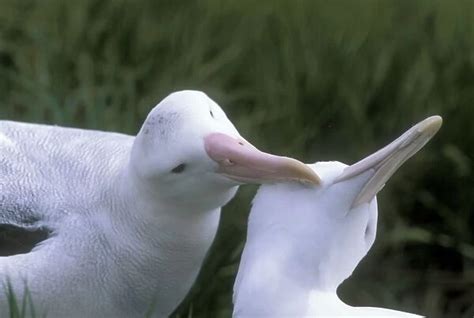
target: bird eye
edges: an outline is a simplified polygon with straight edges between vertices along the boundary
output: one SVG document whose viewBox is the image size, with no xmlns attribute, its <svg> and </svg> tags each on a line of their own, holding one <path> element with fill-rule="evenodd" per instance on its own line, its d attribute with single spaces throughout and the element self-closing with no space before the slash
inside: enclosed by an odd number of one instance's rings
<svg viewBox="0 0 474 318">
<path fill-rule="evenodd" d="M 186 167 L 186 165 L 184 164 L 179 164 L 179 165 L 172 169 L 171 172 L 174 173 L 180 173 L 184 171 Z"/>
<path fill-rule="evenodd" d="M 212 118 L 215 118 L 213 113 L 211 109 L 209 112 Z"/>
</svg>

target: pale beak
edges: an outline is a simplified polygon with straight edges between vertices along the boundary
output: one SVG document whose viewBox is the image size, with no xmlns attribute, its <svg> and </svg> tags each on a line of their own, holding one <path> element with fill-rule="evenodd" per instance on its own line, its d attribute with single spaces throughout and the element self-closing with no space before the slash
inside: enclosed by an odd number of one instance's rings
<svg viewBox="0 0 474 318">
<path fill-rule="evenodd" d="M 235 138 L 222 133 L 211 133 L 205 137 L 204 142 L 206 152 L 211 159 L 218 163 L 218 168 L 217 172 L 229 178 L 242 183 L 274 183 L 279 182 L 294 181 L 316 185 L 320 184 L 320 178 L 315 172 L 302 162 L 291 158 L 272 155 L 261 151 L 242 138 Z"/>
<path fill-rule="evenodd" d="M 352 165 L 346 168 L 340 176 L 336 179 L 334 183 L 340 182 L 357 176 L 367 171 L 372 170 L 373 174 L 364 185 L 362 189 L 353 202 L 352 208 L 364 203 L 370 202 L 383 187 L 387 181 L 402 164 L 422 148 L 436 133 L 440 128 L 442 124 L 442 118 L 439 116 L 432 116 L 420 122 L 408 130 L 393 142 L 371 155 Z"/>
</svg>

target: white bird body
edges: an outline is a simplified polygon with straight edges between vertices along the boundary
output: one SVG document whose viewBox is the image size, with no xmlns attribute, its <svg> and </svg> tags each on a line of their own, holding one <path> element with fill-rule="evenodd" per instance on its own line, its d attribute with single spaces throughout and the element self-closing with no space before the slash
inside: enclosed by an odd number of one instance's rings
<svg viewBox="0 0 474 318">
<path fill-rule="evenodd" d="M 0 277 L 4 285 L 9 280 L 20 303 L 25 296 L 25 282 L 30 293 L 37 314 L 45 313 L 50 317 L 144 317 L 147 312 L 160 317 L 169 315 L 179 304 L 188 292 L 196 277 L 217 230 L 221 207 L 234 196 L 240 183 L 232 179 L 242 177 L 232 171 L 224 175 L 218 171 L 223 164 L 206 149 L 221 149 L 228 140 L 237 142 L 241 137 L 219 106 L 201 92 L 183 91 L 169 96 L 151 111 L 140 132 L 136 137 L 121 134 L 5 121 L 0 121 L 0 225 L 11 225 L 28 231 L 43 230 L 49 236 L 27 253 L 0 257 Z M 262 166 L 262 158 L 270 158 L 271 164 L 290 162 L 288 158 L 281 158 L 261 153 L 241 140 L 236 153 L 229 154 L 235 168 L 239 166 L 239 151 L 258 157 Z M 7 297 L 0 292 L 0 316 L 6 316 L 8 312 Z M 265 182 L 273 177 L 277 178 L 277 173 L 254 182 Z M 240 172 L 248 173 L 254 168 L 247 165 Z M 291 178 L 285 169 L 283 178 Z M 293 177 L 302 177 L 299 170 Z M 294 169 L 297 165 L 293 160 L 291 164 Z"/>
<path fill-rule="evenodd" d="M 207 250 L 213 239 L 219 220 L 219 208 L 207 213 L 198 209 L 189 215 L 179 214 L 150 200 L 140 198 L 143 194 L 133 190 L 125 173 L 128 162 L 126 154 L 130 152 L 134 137 L 119 134 L 37 125 L 3 122 L 0 126 L 2 133 L 1 153 L 0 206 L 2 222 L 9 222 L 21 226 L 30 223 L 32 227 L 46 227 L 54 232 L 53 236 L 30 253 L 0 258 L 0 273 L 9 275 L 12 283 L 26 278 L 35 303 L 42 298 L 49 297 L 48 292 L 57 293 L 58 303 L 52 308 L 45 308 L 46 312 L 52 311 L 59 316 L 66 317 L 77 310 L 86 316 L 94 317 L 106 301 L 114 309 L 109 316 L 133 316 L 139 314 L 141 309 L 153 306 L 153 296 L 161 300 L 159 304 L 170 303 L 168 308 L 161 306 L 160 311 L 171 312 L 177 304 L 176 299 L 182 299 L 194 280 Z M 167 277 L 179 277 L 182 283 L 173 285 Z M 79 291 L 83 297 L 75 297 L 68 301 L 66 292 L 72 295 Z M 54 285 L 57 290 L 49 290 L 43 286 Z M 163 259 L 169 265 L 160 270 Z M 114 218 L 108 216 L 113 205 Z M 169 214 L 157 214 L 156 211 L 167 211 Z"/>
<path fill-rule="evenodd" d="M 438 117 L 431 117 L 420 123 L 385 148 L 351 166 L 336 162 L 319 162 L 310 166 L 321 178 L 321 186 L 309 187 L 292 183 L 261 186 L 253 201 L 252 209 L 249 217 L 247 238 L 234 287 L 234 317 L 412 317 L 421 316 L 383 308 L 352 307 L 340 300 L 336 292 L 339 285 L 349 276 L 374 243 L 377 223 L 377 203 L 375 195 L 399 166 L 424 145 L 439 129 L 442 120 Z"/>
</svg>

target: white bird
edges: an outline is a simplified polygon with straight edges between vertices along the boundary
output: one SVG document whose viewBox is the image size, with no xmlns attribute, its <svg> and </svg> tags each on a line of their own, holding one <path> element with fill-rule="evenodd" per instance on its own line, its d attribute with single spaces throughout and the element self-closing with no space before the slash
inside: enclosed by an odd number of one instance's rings
<svg viewBox="0 0 474 318">
<path fill-rule="evenodd" d="M 143 317 L 151 310 L 154 316 L 167 316 L 178 306 L 194 282 L 218 226 L 220 210 L 235 194 L 239 184 L 250 182 L 258 183 L 297 180 L 313 183 L 319 181 L 313 171 L 298 161 L 261 152 L 243 139 L 220 107 L 202 92 L 183 91 L 169 95 L 151 111 L 136 137 L 122 134 L 4 121 L 0 121 L 0 247 L 0 283 L 5 284 L 8 279 L 20 303 L 25 296 L 25 283 L 29 291 L 37 314 L 45 313 L 50 317 Z M 15 251 L 7 239 L 9 235 L 32 241 L 36 246 Z M 0 292 L 0 316 L 5 316 L 8 309 L 6 296 Z"/>
<path fill-rule="evenodd" d="M 357 265 L 366 254 L 375 240 L 377 221 L 377 206 L 376 195 L 395 171 L 410 157 L 420 149 L 440 128 L 442 121 L 440 116 L 433 116 L 422 121 L 384 148 L 351 166 L 336 162 L 319 162 L 309 166 L 321 177 L 321 186 L 311 187 L 290 183 L 261 186 L 253 201 L 253 206 L 249 217 L 247 238 L 234 287 L 234 317 L 367 317 L 371 316 L 414 317 L 420 316 L 383 308 L 355 307 L 347 305 L 339 299 L 336 292 L 339 285 L 350 276 Z"/>
</svg>

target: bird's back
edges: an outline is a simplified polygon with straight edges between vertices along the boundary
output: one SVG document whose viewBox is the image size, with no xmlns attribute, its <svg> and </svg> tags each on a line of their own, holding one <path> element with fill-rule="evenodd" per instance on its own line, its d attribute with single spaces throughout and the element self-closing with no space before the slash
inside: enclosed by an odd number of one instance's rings
<svg viewBox="0 0 474 318">
<path fill-rule="evenodd" d="M 83 207 L 95 197 L 99 198 L 102 190 L 108 186 L 119 170 L 126 163 L 134 137 L 114 133 L 21 123 L 5 121 L 0 121 L 0 222 L 20 223 L 26 225 L 46 216 L 53 222 L 65 214 L 88 210 L 75 208 L 79 206 Z"/>
<path fill-rule="evenodd" d="M 3 283 L 7 276 L 14 285 L 15 292 L 20 296 L 23 292 L 22 282 L 27 279 L 32 283 L 28 285 L 35 299 L 46 297 L 41 285 L 61 286 L 65 290 L 73 290 L 82 286 L 89 286 L 92 291 L 101 285 L 100 281 L 95 282 L 84 276 L 84 271 L 80 268 L 97 268 L 96 262 L 106 259 L 102 246 L 110 244 L 97 228 L 100 224 L 100 215 L 107 210 L 104 202 L 120 171 L 128 161 L 129 152 L 133 142 L 133 137 L 120 134 L 4 121 L 0 121 L 0 277 Z M 72 300 L 67 305 L 67 310 L 74 310 L 74 306 L 83 306 L 80 299 Z M 6 305 L 3 292 L 0 296 L 0 306 L 2 311 Z M 93 301 L 89 300 L 89 306 L 93 309 Z M 57 269 L 62 267 L 65 276 Z M 47 292 L 56 293 L 52 288 Z M 87 217 L 93 214 L 93 218 Z"/>
</svg>

